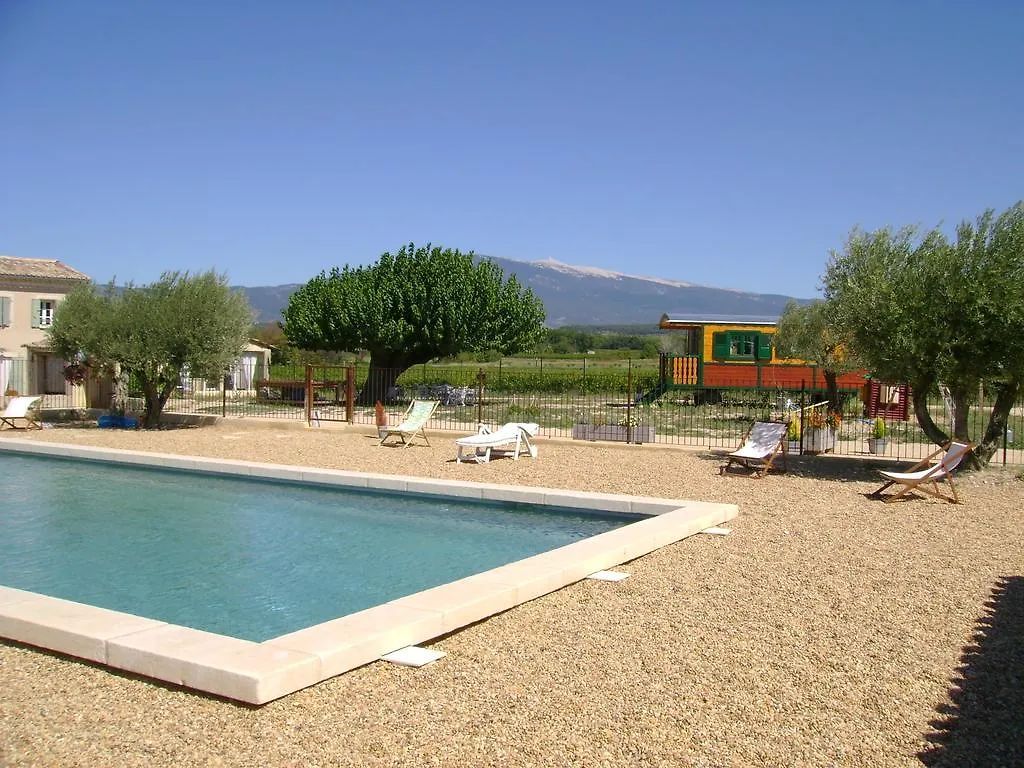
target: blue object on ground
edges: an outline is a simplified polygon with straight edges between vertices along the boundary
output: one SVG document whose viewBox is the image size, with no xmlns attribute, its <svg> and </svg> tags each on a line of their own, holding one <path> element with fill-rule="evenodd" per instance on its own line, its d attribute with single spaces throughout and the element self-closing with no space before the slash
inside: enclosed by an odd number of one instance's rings
<svg viewBox="0 0 1024 768">
<path fill-rule="evenodd" d="M 138 427 L 138 421 L 135 417 L 129 416 L 105 415 L 98 418 L 98 426 L 101 428 L 125 428 L 134 429 Z"/>
</svg>

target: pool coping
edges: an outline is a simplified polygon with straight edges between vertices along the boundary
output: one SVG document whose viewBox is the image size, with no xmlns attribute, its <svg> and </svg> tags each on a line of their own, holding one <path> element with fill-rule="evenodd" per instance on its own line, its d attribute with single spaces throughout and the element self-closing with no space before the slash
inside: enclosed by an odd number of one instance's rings
<svg viewBox="0 0 1024 768">
<path fill-rule="evenodd" d="M 0 452 L 41 455 L 191 471 L 222 476 L 249 476 L 319 485 L 498 501 L 507 501 L 645 516 L 633 524 L 262 642 L 239 639 L 0 585 L 0 637 L 55 651 L 174 684 L 258 706 L 366 664 L 403 647 L 423 643 L 572 584 L 596 572 L 627 562 L 734 518 L 739 508 L 729 504 L 369 473 L 10 439 L 0 440 Z"/>
</svg>

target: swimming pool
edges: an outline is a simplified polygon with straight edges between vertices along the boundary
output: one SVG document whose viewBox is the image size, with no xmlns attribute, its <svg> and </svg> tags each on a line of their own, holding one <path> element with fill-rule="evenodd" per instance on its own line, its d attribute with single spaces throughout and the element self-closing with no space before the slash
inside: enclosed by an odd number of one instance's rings
<svg viewBox="0 0 1024 768">
<path fill-rule="evenodd" d="M 208 631 L 260 642 L 562 546 L 636 521 L 639 516 L 526 504 L 308 485 L 45 457 L 4 455 L 0 475 L 0 584 Z"/>
<path fill-rule="evenodd" d="M 733 518 L 738 512 L 736 505 L 583 492 L 539 487 L 499 485 L 330 470 L 49 443 L 6 437 L 0 439 L 0 473 L 12 458 L 24 455 L 67 457 L 126 467 L 139 465 L 239 478 L 252 487 L 266 488 L 252 479 L 289 481 L 317 489 L 336 487 L 427 495 L 436 498 L 506 502 L 637 517 L 644 519 L 467 576 L 259 642 L 0 584 L 0 637 L 20 642 L 247 703 L 262 704 L 376 660 L 392 651 L 430 640 L 566 586 L 596 572 L 633 559 Z M 234 526 L 228 540 L 242 553 L 251 540 L 245 527 Z M 57 496 L 60 504 L 74 504 L 75 490 Z M 22 506 L 34 504 L 31 492 L 17 502 Z M 62 554 L 54 551 L 50 564 Z"/>
</svg>

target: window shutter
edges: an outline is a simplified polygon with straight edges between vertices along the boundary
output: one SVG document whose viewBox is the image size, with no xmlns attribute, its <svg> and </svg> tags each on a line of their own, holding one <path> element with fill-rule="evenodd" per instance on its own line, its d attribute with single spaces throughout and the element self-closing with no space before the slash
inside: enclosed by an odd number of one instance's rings
<svg viewBox="0 0 1024 768">
<path fill-rule="evenodd" d="M 31 328 L 40 328 L 41 299 L 33 299 L 31 305 Z"/>
<path fill-rule="evenodd" d="M 712 357 L 716 360 L 727 360 L 730 356 L 730 334 L 727 332 L 715 332 L 712 337 Z"/>
<path fill-rule="evenodd" d="M 11 301 L 10 297 L 0 297 L 0 326 L 11 326 Z"/>
<path fill-rule="evenodd" d="M 772 358 L 772 339 L 770 334 L 762 333 L 757 335 L 757 345 L 756 356 L 758 360 L 770 362 Z"/>
</svg>

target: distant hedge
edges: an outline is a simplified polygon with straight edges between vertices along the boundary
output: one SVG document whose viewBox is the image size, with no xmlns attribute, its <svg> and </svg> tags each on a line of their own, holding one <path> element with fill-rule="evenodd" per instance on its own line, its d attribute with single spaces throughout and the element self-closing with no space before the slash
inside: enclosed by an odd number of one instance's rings
<svg viewBox="0 0 1024 768">
<path fill-rule="evenodd" d="M 488 391 L 521 394 L 541 393 L 554 394 L 577 393 L 581 394 L 608 393 L 627 393 L 628 374 L 627 370 L 595 368 L 586 371 L 561 369 L 541 370 L 529 368 L 506 367 L 502 369 L 485 368 L 486 380 L 485 386 Z M 397 381 L 398 386 L 409 389 L 419 386 L 447 385 L 477 387 L 477 368 L 462 366 L 445 367 L 417 365 L 404 371 Z M 632 371 L 633 393 L 639 393 L 654 388 L 659 380 L 657 371 L 645 369 Z M 302 366 L 271 366 L 271 380 L 304 381 L 305 372 Z M 356 365 L 357 386 L 361 385 L 368 375 L 368 366 L 364 363 Z M 326 374 L 332 380 L 344 375 L 342 368 L 331 366 Z M 319 380 L 323 374 L 315 374 Z"/>
</svg>

